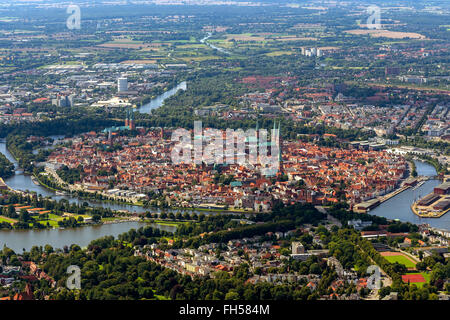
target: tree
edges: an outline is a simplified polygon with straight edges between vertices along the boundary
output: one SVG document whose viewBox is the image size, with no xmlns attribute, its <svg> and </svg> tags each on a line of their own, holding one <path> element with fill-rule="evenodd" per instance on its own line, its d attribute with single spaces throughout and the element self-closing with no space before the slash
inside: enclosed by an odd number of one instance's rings
<svg viewBox="0 0 450 320">
<path fill-rule="evenodd" d="M 215 290 L 212 295 L 212 299 L 215 300 L 223 300 L 224 298 L 224 294 L 218 290 Z"/>
<path fill-rule="evenodd" d="M 312 263 L 310 267 L 310 273 L 315 274 L 321 274 L 321 269 L 318 263 Z"/>
<path fill-rule="evenodd" d="M 239 294 L 234 290 L 230 290 L 225 296 L 225 300 L 239 300 Z"/>
<path fill-rule="evenodd" d="M 48 244 L 47 243 L 44 247 L 44 250 L 47 255 L 48 255 L 54 251 L 52 246 Z"/>
<path fill-rule="evenodd" d="M 21 209 L 20 211 L 19 220 L 22 222 L 28 222 L 30 220 L 30 216 L 27 210 L 25 209 Z"/>
<path fill-rule="evenodd" d="M 7 208 L 7 216 L 11 218 L 16 218 L 17 216 L 14 206 L 11 203 Z"/>
<path fill-rule="evenodd" d="M 426 263 L 425 263 L 421 261 L 422 262 L 418 262 L 416 265 L 416 269 L 420 271 L 424 271 L 428 268 L 427 267 Z"/>
</svg>

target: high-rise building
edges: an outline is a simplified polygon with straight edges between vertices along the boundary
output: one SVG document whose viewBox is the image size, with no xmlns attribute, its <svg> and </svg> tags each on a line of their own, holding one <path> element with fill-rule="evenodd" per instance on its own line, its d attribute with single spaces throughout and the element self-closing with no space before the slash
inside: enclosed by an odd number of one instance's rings
<svg viewBox="0 0 450 320">
<path fill-rule="evenodd" d="M 303 246 L 301 242 L 292 242 L 292 254 L 300 254 L 305 252 L 304 246 Z"/>
<path fill-rule="evenodd" d="M 322 50 L 318 48 L 317 51 L 317 57 L 322 57 L 323 55 L 323 51 Z"/>
<path fill-rule="evenodd" d="M 128 91 L 128 82 L 126 77 L 121 77 L 119 78 L 118 79 L 118 91 L 119 93 Z"/>
<path fill-rule="evenodd" d="M 57 106 L 60 107 L 73 107 L 73 102 L 74 96 L 72 93 L 71 95 L 63 96 L 59 96 L 55 99 L 52 99 L 52 104 Z"/>
<path fill-rule="evenodd" d="M 310 57 L 315 56 L 320 57 L 324 56 L 324 52 L 322 49 L 314 47 L 312 48 L 306 48 L 302 47 L 301 49 L 301 53 L 302 55 Z"/>
</svg>

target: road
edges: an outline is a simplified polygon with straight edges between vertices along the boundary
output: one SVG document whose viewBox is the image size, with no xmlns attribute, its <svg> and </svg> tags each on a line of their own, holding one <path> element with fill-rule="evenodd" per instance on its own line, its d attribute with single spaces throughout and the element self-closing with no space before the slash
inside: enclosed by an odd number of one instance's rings
<svg viewBox="0 0 450 320">
<path fill-rule="evenodd" d="M 316 209 L 320 212 L 327 215 L 327 220 L 328 220 L 333 224 L 337 225 L 340 229 L 342 227 L 342 223 L 337 219 L 330 215 L 323 206 L 315 206 Z"/>
</svg>

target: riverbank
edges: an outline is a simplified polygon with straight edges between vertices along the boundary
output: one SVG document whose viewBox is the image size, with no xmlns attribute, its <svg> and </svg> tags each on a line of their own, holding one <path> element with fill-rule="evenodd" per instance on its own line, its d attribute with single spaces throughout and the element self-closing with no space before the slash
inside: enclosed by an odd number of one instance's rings
<svg viewBox="0 0 450 320">
<path fill-rule="evenodd" d="M 406 190 L 413 186 L 409 185 L 405 185 L 405 181 L 412 178 L 413 170 L 415 170 L 415 164 L 411 164 L 408 160 L 407 162 L 408 166 L 407 172 L 409 176 L 400 180 L 399 179 L 398 187 L 393 189 L 394 190 L 384 195 L 373 198 L 364 202 L 356 204 L 353 209 L 354 212 L 359 213 L 367 213 L 371 210 L 377 207 L 383 203 L 396 196 Z"/>
<path fill-rule="evenodd" d="M 423 176 L 427 178 L 423 184 L 418 184 L 413 187 L 406 190 L 387 200 L 368 212 L 369 214 L 384 217 L 391 220 L 398 220 L 404 222 L 408 222 L 419 225 L 423 224 L 427 224 L 431 227 L 443 230 L 450 230 L 450 214 L 443 215 L 439 218 L 422 217 L 415 214 L 410 206 L 419 199 L 432 192 L 436 186 L 440 184 L 440 181 L 434 177 L 436 177 L 436 171 L 433 166 L 425 162 L 416 160 L 415 162 L 419 176 Z"/>
<path fill-rule="evenodd" d="M 444 166 L 436 159 L 432 157 L 428 156 L 420 155 L 415 155 L 414 158 L 419 159 L 417 160 L 422 161 L 432 166 L 433 166 L 436 171 L 437 174 L 442 176 L 443 175 L 445 174 Z"/>
<path fill-rule="evenodd" d="M 386 201 L 394 197 L 413 186 L 412 184 L 405 184 L 406 181 L 416 178 L 417 174 L 415 162 L 407 161 L 408 167 L 408 176 L 402 180 L 397 189 L 395 189 L 391 192 L 383 196 L 381 196 L 379 200 L 380 200 L 379 204 L 381 204 Z"/>
<path fill-rule="evenodd" d="M 204 38 L 200 39 L 200 42 L 207 45 L 208 46 L 213 49 L 225 54 L 230 55 L 231 55 L 231 52 L 228 51 L 223 48 L 215 46 L 205 40 L 208 40 L 212 35 L 212 33 L 208 33 Z"/>
<path fill-rule="evenodd" d="M 252 210 L 238 209 L 213 208 L 195 207 L 182 207 L 172 206 L 168 209 L 179 210 L 199 211 L 210 212 L 218 212 L 216 213 L 224 212 L 232 214 L 248 214 L 259 213 L 257 212 Z"/>
<path fill-rule="evenodd" d="M 32 208 L 32 206 L 25 205 L 20 207 L 25 209 L 29 212 L 30 216 L 29 220 L 26 222 L 20 221 L 19 218 L 15 218 L 15 219 L 0 215 L 0 220 L 3 224 L 3 228 L 0 229 L 15 230 L 32 230 L 55 229 L 77 228 L 81 227 L 106 224 L 128 222 L 138 221 L 143 220 L 139 217 L 134 215 L 124 217 L 122 212 L 115 212 L 113 217 L 105 217 L 98 221 L 94 221 L 90 214 L 80 214 L 67 212 L 61 215 L 55 214 L 50 210 L 46 210 L 43 208 Z M 5 222 L 10 225 L 6 227 Z M 73 218 L 76 220 L 68 220 Z M 2 206 L 6 207 L 7 205 Z"/>
<path fill-rule="evenodd" d="M 148 103 L 144 104 L 136 109 L 139 113 L 149 113 L 154 109 L 158 108 L 163 105 L 164 101 L 168 98 L 174 95 L 180 90 L 187 90 L 187 85 L 186 81 L 182 81 L 177 85 L 171 89 L 170 89 L 153 99 Z"/>
<path fill-rule="evenodd" d="M 55 192 L 63 192 L 66 190 L 61 189 L 57 189 L 49 186 L 46 184 L 40 179 L 39 180 L 39 176 L 33 173 L 32 177 L 31 178 L 33 181 L 33 176 L 37 183 L 37 184 Z M 34 180 L 33 182 L 35 182 Z"/>
<path fill-rule="evenodd" d="M 416 166 L 415 162 L 407 161 L 408 165 L 408 176 L 400 180 L 399 186 L 392 191 L 382 196 L 377 197 L 356 205 L 354 211 L 358 213 L 366 213 L 371 210 L 377 207 L 383 203 L 391 199 L 405 191 L 411 188 L 414 190 L 421 186 L 426 181 L 430 178 L 426 176 L 417 176 Z"/>
<path fill-rule="evenodd" d="M 142 201 L 132 198 L 125 197 L 111 196 L 110 195 L 98 190 L 90 190 L 81 185 L 77 186 L 73 184 L 70 184 L 62 179 L 55 170 L 51 169 L 46 166 L 45 171 L 47 173 L 46 178 L 49 182 L 58 187 L 58 189 L 50 188 L 56 191 L 63 191 L 71 193 L 69 194 L 82 192 L 83 195 L 76 194 L 78 198 L 87 200 L 108 201 L 115 203 L 129 205 L 144 206 L 144 203 Z M 38 179 L 39 182 L 43 184 L 44 187 L 47 187 L 47 184 L 41 182 L 42 179 Z M 99 195 L 102 198 L 98 198 Z"/>
</svg>

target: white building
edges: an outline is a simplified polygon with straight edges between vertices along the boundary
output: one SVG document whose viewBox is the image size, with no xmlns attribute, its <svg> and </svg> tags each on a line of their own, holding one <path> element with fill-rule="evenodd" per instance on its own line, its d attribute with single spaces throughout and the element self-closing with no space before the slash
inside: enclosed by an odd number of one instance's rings
<svg viewBox="0 0 450 320">
<path fill-rule="evenodd" d="M 301 242 L 292 242 L 291 247 L 292 245 L 292 254 L 303 254 L 305 251 L 304 247 Z"/>
<path fill-rule="evenodd" d="M 128 85 L 127 78 L 123 77 L 119 78 L 118 79 L 118 91 L 119 93 L 128 91 Z"/>
</svg>

